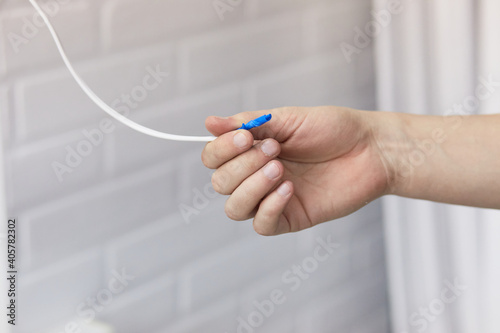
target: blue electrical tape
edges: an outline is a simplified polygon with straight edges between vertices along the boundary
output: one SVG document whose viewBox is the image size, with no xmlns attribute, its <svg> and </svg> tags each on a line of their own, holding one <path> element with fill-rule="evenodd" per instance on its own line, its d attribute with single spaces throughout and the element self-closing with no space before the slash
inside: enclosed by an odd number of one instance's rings
<svg viewBox="0 0 500 333">
<path fill-rule="evenodd" d="M 272 117 L 271 113 L 257 118 L 245 124 L 241 124 L 243 125 L 237 130 L 241 129 L 250 130 L 250 129 L 258 127 L 270 121 Z"/>
</svg>

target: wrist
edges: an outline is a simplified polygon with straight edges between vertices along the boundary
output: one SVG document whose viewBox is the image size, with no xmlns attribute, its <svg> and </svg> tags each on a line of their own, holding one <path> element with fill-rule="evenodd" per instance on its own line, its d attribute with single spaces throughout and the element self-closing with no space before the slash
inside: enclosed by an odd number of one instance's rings
<svg viewBox="0 0 500 333">
<path fill-rule="evenodd" d="M 383 165 L 386 178 L 386 190 L 384 194 L 389 194 L 400 195 L 408 191 L 408 187 L 412 184 L 414 175 L 413 168 L 408 158 L 416 148 L 414 140 L 410 139 L 412 136 L 409 124 L 408 115 L 402 113 L 378 111 L 367 112 L 367 119 L 370 136 L 371 146 L 374 152 L 378 157 Z"/>
</svg>

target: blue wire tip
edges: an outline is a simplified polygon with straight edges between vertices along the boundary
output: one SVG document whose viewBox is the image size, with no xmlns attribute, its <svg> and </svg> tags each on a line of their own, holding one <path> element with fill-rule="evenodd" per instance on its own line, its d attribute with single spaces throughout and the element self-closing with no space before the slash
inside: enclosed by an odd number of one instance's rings
<svg viewBox="0 0 500 333">
<path fill-rule="evenodd" d="M 257 118 L 245 124 L 241 124 L 243 125 L 237 130 L 241 129 L 250 130 L 250 129 L 258 127 L 270 121 L 272 117 L 271 113 Z"/>
</svg>

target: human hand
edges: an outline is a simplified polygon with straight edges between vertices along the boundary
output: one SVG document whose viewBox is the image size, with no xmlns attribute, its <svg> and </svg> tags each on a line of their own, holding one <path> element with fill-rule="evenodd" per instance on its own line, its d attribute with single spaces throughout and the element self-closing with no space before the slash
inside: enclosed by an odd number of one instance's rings
<svg viewBox="0 0 500 333">
<path fill-rule="evenodd" d="M 371 112 L 335 107 L 325 107 L 303 108 L 289 107 L 279 109 L 241 113 L 228 118 L 210 117 L 206 120 L 206 129 L 219 138 L 207 144 L 202 153 L 202 161 L 208 168 L 216 169 L 211 179 L 214 189 L 221 194 L 230 195 L 225 206 L 226 215 L 233 220 L 246 220 L 254 217 L 253 227 L 260 235 L 274 235 L 306 229 L 319 223 L 346 216 L 386 193 L 388 186 L 388 172 L 374 139 Z M 268 113 L 272 114 L 272 120 L 261 127 L 250 130 L 234 130 L 246 122 Z"/>
</svg>

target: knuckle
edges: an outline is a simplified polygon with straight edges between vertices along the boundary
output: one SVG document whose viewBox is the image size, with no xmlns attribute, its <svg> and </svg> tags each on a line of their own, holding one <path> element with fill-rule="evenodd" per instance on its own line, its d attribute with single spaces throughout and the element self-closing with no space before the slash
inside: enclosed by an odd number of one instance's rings
<svg viewBox="0 0 500 333">
<path fill-rule="evenodd" d="M 244 220 L 244 218 L 238 210 L 233 204 L 231 204 L 229 200 L 226 202 L 225 209 L 225 214 L 232 220 L 236 221 L 240 221 Z"/>
<path fill-rule="evenodd" d="M 227 158 L 224 153 L 219 144 L 218 147 L 216 142 L 209 142 L 207 144 L 202 152 L 202 160 L 205 166 L 211 169 L 215 169 L 226 162 L 227 162 Z"/>
<path fill-rule="evenodd" d="M 236 159 L 235 158 L 234 163 L 228 163 L 227 165 L 228 167 L 228 171 L 235 175 L 239 175 L 248 173 L 248 170 L 250 170 L 253 168 L 252 165 L 254 163 L 252 160 L 245 156 L 241 156 L 241 158 Z"/>
<path fill-rule="evenodd" d="M 257 135 L 257 136 L 263 138 L 269 138 L 273 137 L 275 133 L 273 131 L 270 127 L 259 127 L 255 130 Z"/>
<path fill-rule="evenodd" d="M 211 182 L 213 187 L 215 191 L 223 195 L 227 195 L 231 193 L 228 193 L 227 184 L 227 176 L 219 170 L 218 170 L 212 175 Z"/>
<path fill-rule="evenodd" d="M 208 168 L 210 168 L 210 165 L 206 154 L 207 154 L 205 150 L 204 149 L 201 155 L 201 160 L 204 166 Z"/>
<path fill-rule="evenodd" d="M 216 147 L 213 147 L 211 153 L 213 156 L 215 161 L 223 163 L 225 159 L 225 157 L 221 150 Z"/>
<path fill-rule="evenodd" d="M 262 236 L 271 236 L 273 235 L 268 228 L 254 219 L 254 221 L 253 226 L 256 233 Z"/>
<path fill-rule="evenodd" d="M 211 149 L 211 143 L 207 143 L 205 147 L 202 152 L 201 157 L 202 162 L 205 166 L 206 167 L 211 169 L 215 168 L 215 167 L 210 156 L 212 154 Z"/>
<path fill-rule="evenodd" d="M 217 174 L 217 170 L 212 176 L 211 178 L 211 182 L 213 187 L 215 191 L 221 194 L 222 194 L 222 188 L 219 182 Z"/>
</svg>

